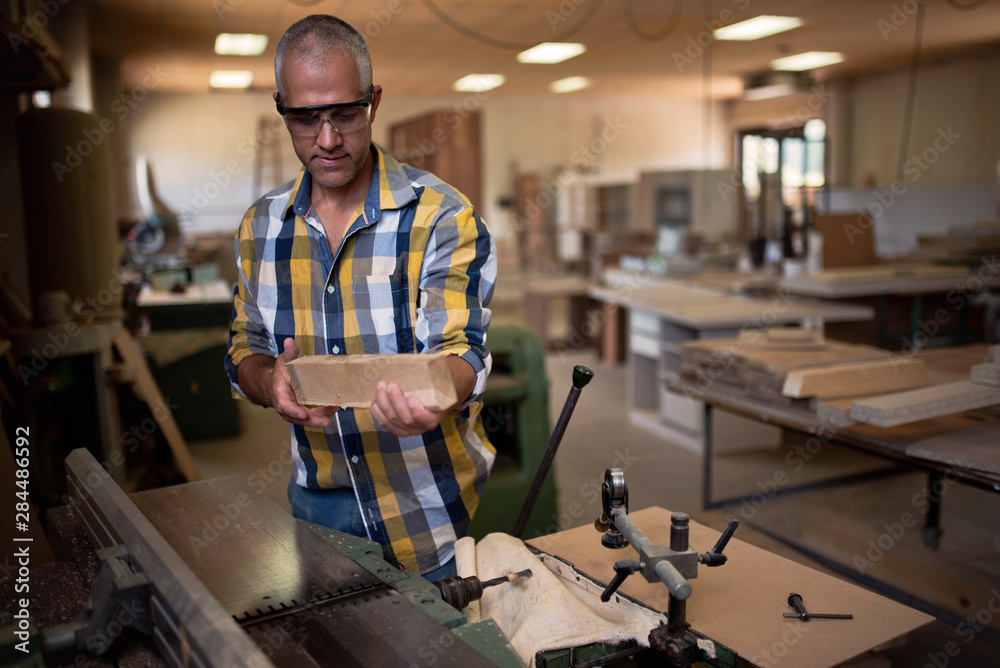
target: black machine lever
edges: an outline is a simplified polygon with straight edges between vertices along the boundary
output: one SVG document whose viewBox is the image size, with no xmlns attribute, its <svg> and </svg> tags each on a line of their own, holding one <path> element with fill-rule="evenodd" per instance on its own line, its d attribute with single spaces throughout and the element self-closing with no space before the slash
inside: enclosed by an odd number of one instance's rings
<svg viewBox="0 0 1000 668">
<path fill-rule="evenodd" d="M 602 594 L 600 598 L 602 602 L 608 602 L 611 597 L 624 582 L 627 577 L 640 570 L 644 567 L 644 563 L 631 559 L 623 559 L 616 562 L 613 567 L 616 574 Z"/>
<path fill-rule="evenodd" d="M 572 380 L 573 386 L 570 390 L 563 408 L 526 498 L 515 525 L 512 535 L 517 538 L 521 537 L 526 527 L 528 520 L 537 501 L 546 478 L 569 421 L 573 413 L 582 390 L 594 376 L 594 372 L 588 367 L 583 365 L 576 365 L 573 371 Z"/>
<path fill-rule="evenodd" d="M 738 520 L 731 520 L 727 528 L 722 534 L 717 542 L 710 551 L 703 554 L 699 557 L 699 562 L 708 567 L 714 567 L 724 565 L 727 560 L 727 556 L 722 553 L 729 541 L 732 537 L 739 525 Z"/>
</svg>

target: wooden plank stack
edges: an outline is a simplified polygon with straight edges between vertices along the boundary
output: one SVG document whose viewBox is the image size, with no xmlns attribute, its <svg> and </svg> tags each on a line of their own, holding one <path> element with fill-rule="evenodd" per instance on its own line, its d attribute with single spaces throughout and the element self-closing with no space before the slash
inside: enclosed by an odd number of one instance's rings
<svg viewBox="0 0 1000 668">
<path fill-rule="evenodd" d="M 827 368 L 843 363 L 886 362 L 887 352 L 871 346 L 849 344 L 827 340 L 817 343 L 815 339 L 805 342 L 805 335 L 796 336 L 793 330 L 770 330 L 770 333 L 758 332 L 760 338 L 752 342 L 745 333 L 740 339 L 728 339 L 688 342 L 682 345 L 681 385 L 690 388 L 723 392 L 756 400 L 766 404 L 788 408 L 808 414 L 815 414 L 817 401 L 815 396 L 788 396 L 783 391 L 787 376 L 794 372 Z"/>
<path fill-rule="evenodd" d="M 1000 346 L 993 346 L 986 363 L 974 368 L 970 379 L 970 367 L 977 357 L 982 360 L 982 346 L 928 351 L 917 356 L 904 356 L 868 346 L 853 345 L 827 340 L 820 343 L 792 330 L 777 335 L 761 333 L 752 341 L 745 336 L 738 339 L 700 341 L 685 343 L 682 348 L 681 385 L 695 393 L 707 391 L 815 416 L 833 426 L 846 427 L 859 422 L 886 428 L 1000 404 L 1000 390 L 997 371 L 1000 367 Z"/>
<path fill-rule="evenodd" d="M 1000 251 L 1000 221 L 984 221 L 971 226 L 951 227 L 946 235 L 919 235 L 917 239 L 918 245 L 909 258 L 916 261 L 967 265 L 972 266 L 982 264 L 984 259 Z"/>
<path fill-rule="evenodd" d="M 907 391 L 866 398 L 853 401 L 850 410 L 850 417 L 857 421 L 881 427 L 891 427 L 949 414 L 982 408 L 1000 403 L 1000 389 L 977 384 L 964 380 Z"/>
</svg>

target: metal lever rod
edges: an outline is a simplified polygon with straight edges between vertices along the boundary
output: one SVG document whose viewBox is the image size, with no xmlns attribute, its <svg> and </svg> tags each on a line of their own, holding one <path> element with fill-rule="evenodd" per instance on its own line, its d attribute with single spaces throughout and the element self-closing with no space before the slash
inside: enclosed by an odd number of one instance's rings
<svg viewBox="0 0 1000 668">
<path fill-rule="evenodd" d="M 583 387 L 587 385 L 594 376 L 594 372 L 588 367 L 581 365 L 575 365 L 573 372 L 573 384 L 551 437 L 512 533 L 514 537 L 520 538 L 525 530 L 526 525 L 540 493 L 571 416 L 574 410 Z"/>
<path fill-rule="evenodd" d="M 739 525 L 739 521 L 734 519 L 730 521 L 728 526 L 710 552 L 721 554 L 734 534 Z"/>
<path fill-rule="evenodd" d="M 616 574 L 602 594 L 600 598 L 602 602 L 608 602 L 612 596 L 623 583 L 628 576 L 643 568 L 643 564 L 638 561 L 630 559 L 623 559 L 615 563 L 613 568 Z"/>
<path fill-rule="evenodd" d="M 725 564 L 727 560 L 727 556 L 722 553 L 738 527 L 740 523 L 736 520 L 731 520 L 727 528 L 723 533 L 711 551 L 700 556 L 699 561 L 709 567 L 715 567 Z"/>
</svg>

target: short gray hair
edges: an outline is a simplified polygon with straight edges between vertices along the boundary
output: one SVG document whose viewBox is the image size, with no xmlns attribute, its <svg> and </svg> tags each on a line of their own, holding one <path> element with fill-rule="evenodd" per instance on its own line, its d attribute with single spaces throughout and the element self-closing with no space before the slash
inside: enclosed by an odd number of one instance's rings
<svg viewBox="0 0 1000 668">
<path fill-rule="evenodd" d="M 325 60 L 333 52 L 338 49 L 346 50 L 356 61 L 360 80 L 361 93 L 366 95 L 372 86 L 373 78 L 370 54 L 363 36 L 345 21 L 331 15 L 315 14 L 306 17 L 293 24 L 285 32 L 277 45 L 274 66 L 275 79 L 280 97 L 285 98 L 281 77 L 281 67 L 286 55 L 314 60 Z"/>
</svg>

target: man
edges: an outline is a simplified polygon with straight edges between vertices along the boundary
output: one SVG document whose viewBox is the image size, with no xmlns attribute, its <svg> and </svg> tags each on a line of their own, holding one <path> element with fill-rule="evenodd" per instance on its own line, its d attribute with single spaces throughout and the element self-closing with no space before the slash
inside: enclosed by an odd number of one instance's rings
<svg viewBox="0 0 1000 668">
<path fill-rule="evenodd" d="M 397 162 L 371 141 L 371 130 L 383 91 L 373 83 L 370 57 L 364 39 L 346 23 L 332 16 L 312 15 L 291 26 L 280 40 L 275 58 L 276 102 L 303 168 L 297 178 L 261 198 L 246 212 L 235 241 L 239 273 L 226 365 L 234 390 L 255 403 L 272 408 L 291 424 L 291 450 L 295 468 L 288 494 L 295 516 L 382 543 L 387 559 L 432 580 L 454 574 L 454 541 L 465 534 L 496 455 L 478 417 L 491 358 L 484 344 L 496 271 L 496 249 L 485 226 L 465 197 L 432 175 Z M 393 385 L 379 384 L 375 400 L 368 409 L 307 408 L 296 403 L 285 365 L 301 354 L 421 353 L 446 352 L 460 403 L 444 411 L 431 411 Z"/>
</svg>

